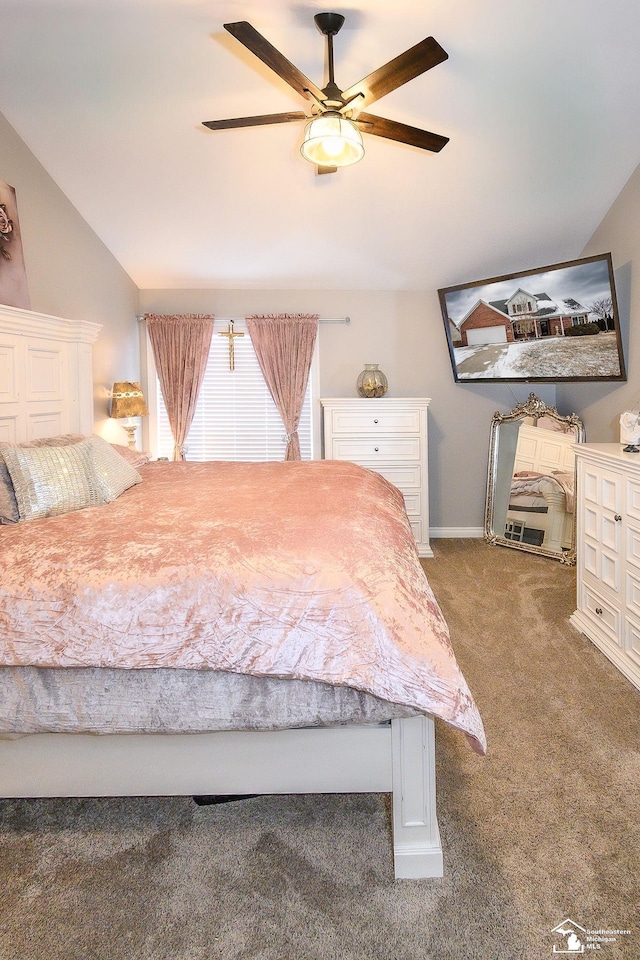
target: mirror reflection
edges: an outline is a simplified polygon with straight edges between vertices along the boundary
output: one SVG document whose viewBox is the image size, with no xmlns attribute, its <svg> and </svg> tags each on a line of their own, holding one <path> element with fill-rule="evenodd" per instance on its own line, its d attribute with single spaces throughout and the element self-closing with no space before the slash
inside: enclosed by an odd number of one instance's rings
<svg viewBox="0 0 640 960">
<path fill-rule="evenodd" d="M 584 427 L 577 415 L 561 416 L 554 407 L 548 406 L 532 393 L 527 401 L 518 405 L 508 414 L 495 413 L 491 427 L 486 507 L 485 514 L 485 537 L 489 542 L 548 556 L 569 564 L 575 564 L 575 460 L 573 444 L 584 442 Z"/>
</svg>

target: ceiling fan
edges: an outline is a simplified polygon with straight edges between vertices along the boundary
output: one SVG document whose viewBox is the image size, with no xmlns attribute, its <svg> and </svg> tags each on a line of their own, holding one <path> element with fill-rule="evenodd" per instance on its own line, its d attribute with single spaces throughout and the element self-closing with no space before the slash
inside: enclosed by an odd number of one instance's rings
<svg viewBox="0 0 640 960">
<path fill-rule="evenodd" d="M 318 173 L 327 173 L 359 161 L 364 154 L 361 132 L 405 143 L 433 152 L 438 152 L 449 142 L 447 137 L 361 111 L 368 105 L 447 59 L 448 55 L 433 37 L 427 37 L 357 83 L 343 91 L 336 85 L 334 76 L 333 39 L 346 19 L 339 13 L 319 13 L 314 16 L 315 25 L 327 38 L 329 81 L 323 89 L 319 88 L 246 21 L 224 24 L 225 29 L 311 104 L 311 116 L 299 111 L 203 122 L 206 127 L 215 130 L 307 120 L 301 152 L 304 158 L 317 165 Z"/>
</svg>

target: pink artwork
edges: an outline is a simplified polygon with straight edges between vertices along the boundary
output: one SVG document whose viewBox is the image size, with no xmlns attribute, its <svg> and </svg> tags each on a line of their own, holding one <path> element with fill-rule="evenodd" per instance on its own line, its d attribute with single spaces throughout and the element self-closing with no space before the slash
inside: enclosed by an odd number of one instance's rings
<svg viewBox="0 0 640 960">
<path fill-rule="evenodd" d="M 0 180 L 0 304 L 30 309 L 30 304 L 17 209 L 15 189 Z"/>
</svg>

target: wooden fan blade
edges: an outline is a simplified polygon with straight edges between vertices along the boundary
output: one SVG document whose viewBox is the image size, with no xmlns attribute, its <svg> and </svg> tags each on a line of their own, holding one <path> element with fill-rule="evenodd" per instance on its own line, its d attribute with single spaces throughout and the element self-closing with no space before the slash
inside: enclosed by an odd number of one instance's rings
<svg viewBox="0 0 640 960">
<path fill-rule="evenodd" d="M 240 118 L 214 121 L 204 121 L 203 125 L 213 130 L 227 129 L 289 122 L 308 119 L 305 113 L 300 111 Z"/>
<path fill-rule="evenodd" d="M 447 59 L 448 55 L 433 37 L 429 36 L 342 93 L 345 101 L 359 94 L 364 95 L 355 106 L 365 106 L 380 98 Z"/>
<path fill-rule="evenodd" d="M 433 152 L 438 152 L 449 142 L 449 138 L 401 123 L 366 113 L 360 113 L 355 122 L 362 132 L 404 143 Z"/>
<path fill-rule="evenodd" d="M 338 167 L 332 166 L 333 167 L 325 166 L 318 166 L 316 169 L 316 174 L 321 175 L 333 173 L 337 172 Z"/>
<path fill-rule="evenodd" d="M 223 24 L 226 30 L 286 82 L 303 97 L 312 100 L 311 93 L 321 101 L 325 99 L 323 91 L 314 84 L 268 41 L 246 21 Z"/>
</svg>

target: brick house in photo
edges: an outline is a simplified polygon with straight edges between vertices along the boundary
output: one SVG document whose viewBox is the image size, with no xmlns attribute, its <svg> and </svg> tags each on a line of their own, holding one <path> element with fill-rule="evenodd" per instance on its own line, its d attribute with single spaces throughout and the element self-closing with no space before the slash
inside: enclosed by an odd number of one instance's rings
<svg viewBox="0 0 640 960">
<path fill-rule="evenodd" d="M 563 336 L 567 328 L 589 322 L 588 310 L 577 301 L 571 298 L 554 301 L 545 292 L 533 296 L 520 287 L 509 299 L 488 302 L 479 299 L 458 325 L 459 337 L 457 345 L 466 346 L 494 343 L 510 343 L 521 340 Z"/>
</svg>

